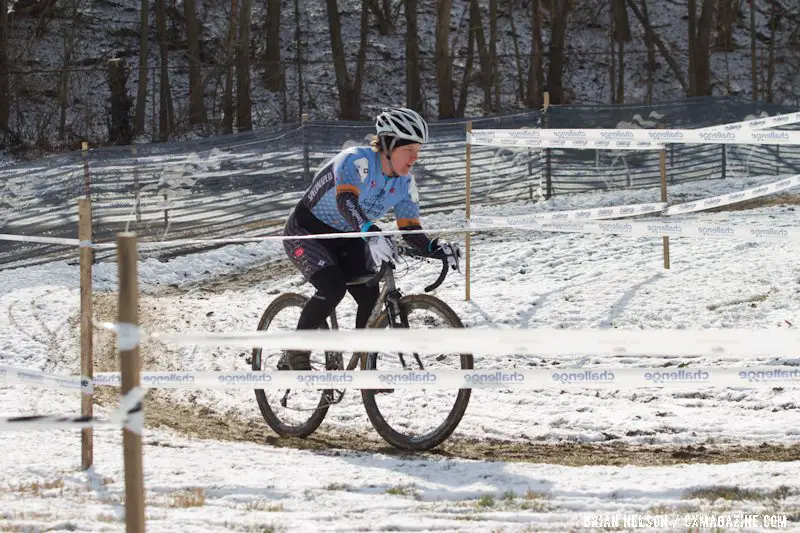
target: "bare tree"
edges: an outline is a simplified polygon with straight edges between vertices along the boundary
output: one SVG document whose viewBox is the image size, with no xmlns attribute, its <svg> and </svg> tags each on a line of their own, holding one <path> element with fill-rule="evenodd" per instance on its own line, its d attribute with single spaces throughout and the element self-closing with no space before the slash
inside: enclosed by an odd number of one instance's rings
<svg viewBox="0 0 800 533">
<path fill-rule="evenodd" d="M 750 0 L 750 15 L 751 59 L 751 70 L 752 92 L 752 97 L 753 101 L 758 101 L 758 87 L 757 68 L 756 45 L 756 35 L 755 14 L 756 8 L 754 0 Z"/>
<path fill-rule="evenodd" d="M 436 0 L 436 18 L 435 63 L 439 102 L 439 118 L 450 118 L 454 116 L 452 74 L 452 60 L 449 49 L 449 38 L 452 0 Z"/>
<path fill-rule="evenodd" d="M 379 33 L 384 36 L 392 34 L 394 30 L 392 11 L 390 0 L 368 0 L 369 7 L 375 16 L 378 22 Z"/>
<path fill-rule="evenodd" d="M 250 29 L 252 0 L 242 0 L 239 33 L 236 50 L 237 107 L 237 131 L 243 131 L 252 130 L 251 103 L 250 72 Z"/>
<path fill-rule="evenodd" d="M 695 16 L 694 10 L 695 6 L 695 0 L 688 0 L 689 9 L 690 33 L 689 39 L 690 47 L 689 52 L 690 56 L 689 60 L 690 69 L 689 73 L 690 79 L 690 96 L 696 96 L 711 95 L 710 80 L 710 44 L 715 0 L 702 0 L 702 4 L 700 16 L 696 23 L 696 29 L 693 23 Z M 694 34 L 691 33 L 694 28 Z"/>
<path fill-rule="evenodd" d="M 196 11 L 195 0 L 183 0 L 186 23 L 189 71 L 189 125 L 203 124 L 207 121 L 204 100 L 204 82 L 201 68 L 200 47 L 199 41 L 200 29 Z"/>
<path fill-rule="evenodd" d="M 301 16 L 299 4 L 299 0 L 294 0 L 295 30 L 295 60 L 297 76 L 298 98 L 298 119 L 302 120 L 304 106 L 304 88 L 302 62 L 302 45 Z"/>
<path fill-rule="evenodd" d="M 341 24 L 339 18 L 338 4 L 337 0 L 326 0 L 327 11 L 337 84 L 339 96 L 340 110 L 339 116 L 341 119 L 356 120 L 360 119 L 361 105 L 361 90 L 365 62 L 369 20 L 367 0 L 362 0 L 360 27 L 361 35 L 355 75 L 354 79 L 351 78 L 347 69 L 341 32 Z"/>
<path fill-rule="evenodd" d="M 456 105 L 455 116 L 460 117 L 464 116 L 469 88 L 469 81 L 471 77 L 474 58 L 476 37 L 475 36 L 476 31 L 470 23 L 467 40 L 468 46 L 465 66 L 460 87 L 458 91 L 458 101 Z"/>
<path fill-rule="evenodd" d="M 509 5 L 509 20 L 511 28 L 511 33 L 514 50 L 515 62 L 517 70 L 517 81 L 516 100 L 518 104 L 525 99 L 524 71 L 520 49 L 518 34 L 515 22 L 515 11 L 517 7 L 515 0 Z"/>
<path fill-rule="evenodd" d="M 8 141 L 10 108 L 9 101 L 10 97 L 9 78 L 8 43 L 8 7 L 7 0 L 0 0 L 0 142 L 4 143 Z"/>
<path fill-rule="evenodd" d="M 733 29 L 733 25 L 737 18 L 738 4 L 737 0 L 717 0 L 717 26 L 716 24 L 717 35 L 716 46 L 722 50 L 730 52 L 734 50 Z"/>
<path fill-rule="evenodd" d="M 653 29 L 648 19 L 635 3 L 635 0 L 628 0 L 628 6 L 643 26 L 650 29 L 649 35 L 651 39 L 668 65 L 684 91 L 688 91 L 688 86 L 683 72 L 680 66 L 659 36 Z"/>
<path fill-rule="evenodd" d="M 407 84 L 406 87 L 406 105 L 410 108 L 420 112 L 424 111 L 423 106 L 420 71 L 420 55 L 418 33 L 417 6 L 417 0 L 405 0 L 405 7 L 406 30 L 405 41 L 406 59 L 405 63 Z"/>
<path fill-rule="evenodd" d="M 647 92 L 646 103 L 651 104 L 653 98 L 654 76 L 656 66 L 655 53 L 655 49 L 652 30 L 649 20 L 647 4 L 646 0 L 641 0 L 643 17 L 645 30 L 645 41 L 647 52 Z"/>
<path fill-rule="evenodd" d="M 625 56 L 624 51 L 625 43 L 632 40 L 626 5 L 625 0 L 612 0 L 613 22 L 613 41 L 617 44 L 618 58 L 618 65 L 616 89 L 616 94 L 614 97 L 614 103 L 623 104 L 625 100 Z"/>
<path fill-rule="evenodd" d="M 268 90 L 276 92 L 282 90 L 284 77 L 281 61 L 280 38 L 281 4 L 281 0 L 268 0 L 267 5 L 267 33 L 265 58 L 266 66 L 266 83 L 265 85 Z"/>
<path fill-rule="evenodd" d="M 496 45 L 497 39 L 497 25 L 498 7 L 497 0 L 490 0 L 490 36 L 489 53 L 491 57 L 492 66 L 491 71 L 491 77 L 494 83 L 495 94 L 494 111 L 500 111 L 500 95 L 501 97 L 499 70 L 499 59 L 497 55 Z"/>
<path fill-rule="evenodd" d="M 492 77 L 492 68 L 493 62 L 492 55 L 487 44 L 482 23 L 480 7 L 478 0 L 470 0 L 469 9 L 469 25 L 471 34 L 474 38 L 477 46 L 480 66 L 481 69 L 480 82 L 484 95 L 484 113 L 489 113 L 492 109 L 491 93 L 493 84 Z"/>
<path fill-rule="evenodd" d="M 551 0 L 551 27 L 550 58 L 547 82 L 547 86 L 550 97 L 551 104 L 560 104 L 564 103 L 563 73 L 565 61 L 564 55 L 565 49 L 565 40 L 570 3 L 563 0 Z"/>
<path fill-rule="evenodd" d="M 540 3 L 539 0 L 531 0 L 531 47 L 527 86 L 527 105 L 531 108 L 538 108 L 542 106 L 543 102 L 544 74 L 543 67 L 543 52 Z"/>
<path fill-rule="evenodd" d="M 776 29 L 779 13 L 774 0 L 770 1 L 770 35 L 768 47 L 768 59 L 765 102 L 773 102 L 773 95 L 772 88 L 775 71 L 775 51 Z"/>
<path fill-rule="evenodd" d="M 63 141 L 66 136 L 66 128 L 67 114 L 69 102 L 69 77 L 70 67 L 73 61 L 76 40 L 78 28 L 81 24 L 79 12 L 81 7 L 81 0 L 72 0 L 71 5 L 70 21 L 62 35 L 62 67 L 59 73 L 59 82 L 58 97 L 60 112 L 58 131 L 58 138 Z"/>
<path fill-rule="evenodd" d="M 237 19 L 237 0 L 231 0 L 231 10 L 228 29 L 226 57 L 226 76 L 223 100 L 223 131 L 228 134 L 233 132 L 234 111 L 233 94 L 233 75 L 234 49 L 236 37 Z"/>
<path fill-rule="evenodd" d="M 159 43 L 160 55 L 159 104 L 159 140 L 166 141 L 169 137 L 170 133 L 174 128 L 174 121 L 169 74 L 169 43 L 166 30 L 166 0 L 156 0 L 156 23 L 157 39 Z"/>
<path fill-rule="evenodd" d="M 139 63 L 138 84 L 135 115 L 135 130 L 137 134 L 143 133 L 145 129 L 148 71 L 149 33 L 149 0 L 141 0 L 140 5 L 140 28 L 139 51 Z"/>
</svg>

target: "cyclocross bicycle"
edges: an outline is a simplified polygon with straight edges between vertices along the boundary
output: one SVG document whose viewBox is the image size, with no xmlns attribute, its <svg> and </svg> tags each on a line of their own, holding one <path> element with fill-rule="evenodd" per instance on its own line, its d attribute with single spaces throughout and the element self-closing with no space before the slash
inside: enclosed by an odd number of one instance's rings
<svg viewBox="0 0 800 533">
<path fill-rule="evenodd" d="M 471 393 L 470 389 L 441 390 L 416 388 L 361 390 L 362 400 L 371 423 L 380 436 L 393 446 L 407 450 L 428 450 L 440 444 L 451 435 L 464 415 Z M 379 298 L 368 322 L 369 328 L 464 328 L 461 320 L 448 305 L 436 297 L 426 294 L 402 295 L 395 283 L 395 263 L 384 262 L 378 275 L 349 280 L 347 285 L 383 282 Z M 341 402 L 346 390 L 335 389 L 317 390 L 299 388 L 277 390 L 267 389 L 255 391 L 260 410 L 269 427 L 282 437 L 307 437 L 319 427 L 331 405 Z M 391 353 L 353 353 L 346 367 L 342 352 L 311 352 L 312 370 L 383 370 L 390 371 L 444 369 L 473 369 L 472 354 L 426 354 L 395 352 Z M 275 299 L 264 312 L 258 326 L 259 330 L 294 331 L 307 297 L 294 293 L 284 293 Z M 276 371 L 285 351 L 254 348 L 249 362 L 254 371 Z M 424 290 L 429 292 L 440 286 L 449 271 L 446 257 L 432 257 L 442 261 L 442 270 L 437 280 Z M 335 309 L 321 329 L 339 329 Z M 407 249 L 401 249 L 402 255 L 420 260 L 431 258 Z"/>
</svg>

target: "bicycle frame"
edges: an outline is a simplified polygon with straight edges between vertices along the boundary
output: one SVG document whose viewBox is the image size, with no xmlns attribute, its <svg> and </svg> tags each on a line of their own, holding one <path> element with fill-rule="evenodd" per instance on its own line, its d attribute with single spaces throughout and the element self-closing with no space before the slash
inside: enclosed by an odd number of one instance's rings
<svg viewBox="0 0 800 533">
<path fill-rule="evenodd" d="M 390 328 L 399 327 L 408 327 L 407 317 L 403 316 L 399 303 L 402 296 L 396 285 L 393 271 L 395 267 L 389 267 L 383 277 L 383 282 L 379 296 L 375 304 L 367 321 L 367 327 L 375 322 L 384 308 L 385 308 L 388 315 Z M 363 363 L 362 359 L 366 353 L 354 352 L 347 365 L 346 370 L 354 370 L 359 363 Z M 338 321 L 335 308 L 329 317 L 330 321 L 330 326 L 332 330 L 338 330 Z M 343 360 L 338 363 L 343 366 Z M 338 354 L 340 358 L 342 354 Z"/>
</svg>

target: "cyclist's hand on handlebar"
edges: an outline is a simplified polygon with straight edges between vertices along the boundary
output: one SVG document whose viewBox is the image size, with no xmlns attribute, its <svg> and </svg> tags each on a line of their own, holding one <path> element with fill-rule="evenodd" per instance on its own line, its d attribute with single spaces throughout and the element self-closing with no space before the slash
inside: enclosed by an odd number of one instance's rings
<svg viewBox="0 0 800 533">
<path fill-rule="evenodd" d="M 437 258 L 446 260 L 449 267 L 453 270 L 460 272 L 460 266 L 461 250 L 457 243 L 451 243 L 444 239 L 436 238 L 431 241 L 430 247 L 431 251 L 431 256 Z"/>
<path fill-rule="evenodd" d="M 383 262 L 393 262 L 397 255 L 397 250 L 394 243 L 389 237 L 378 234 L 374 235 L 366 238 L 366 239 L 374 264 L 379 270 Z"/>
</svg>

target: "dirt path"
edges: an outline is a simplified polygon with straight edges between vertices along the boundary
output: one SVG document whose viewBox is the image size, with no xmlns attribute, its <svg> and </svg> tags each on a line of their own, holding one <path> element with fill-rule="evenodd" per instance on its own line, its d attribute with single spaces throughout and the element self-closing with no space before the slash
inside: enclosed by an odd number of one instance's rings
<svg viewBox="0 0 800 533">
<path fill-rule="evenodd" d="M 626 465 L 649 466 L 691 463 L 729 463 L 741 461 L 800 461 L 800 443 L 786 447 L 764 443 L 757 446 L 744 446 L 732 444 L 697 446 L 638 446 L 617 442 L 595 444 L 522 442 L 452 438 L 439 448 L 426 454 L 435 457 L 453 457 L 476 460 L 536 462 L 574 466 L 593 465 Z M 309 439 L 283 439 L 275 436 L 260 417 L 246 420 L 187 403 L 178 403 L 166 391 L 153 389 L 146 396 L 145 425 L 151 428 L 169 428 L 194 438 L 253 443 L 316 451 L 322 453 L 338 453 L 342 450 L 366 453 L 380 452 L 396 455 L 414 455 L 391 448 L 371 429 L 355 434 L 326 430 L 325 425 Z M 218 292 L 247 289 L 265 281 L 284 279 L 295 272 L 288 262 L 279 262 L 179 289 L 174 287 L 155 295 L 141 294 L 139 303 L 140 321 L 144 328 L 154 326 L 162 319 L 155 310 L 160 307 L 155 300 L 174 298 L 189 291 Z M 113 337 L 109 332 L 97 330 L 95 334 L 95 363 L 97 371 L 113 371 L 120 368 Z M 142 367 L 148 369 L 171 370 L 165 362 L 178 360 L 165 345 L 146 342 L 142 346 Z M 117 294 L 102 293 L 94 295 L 94 312 L 96 321 L 113 321 L 116 314 Z M 117 390 L 101 387 L 95 393 L 96 402 L 112 407 L 118 401 Z"/>
</svg>

